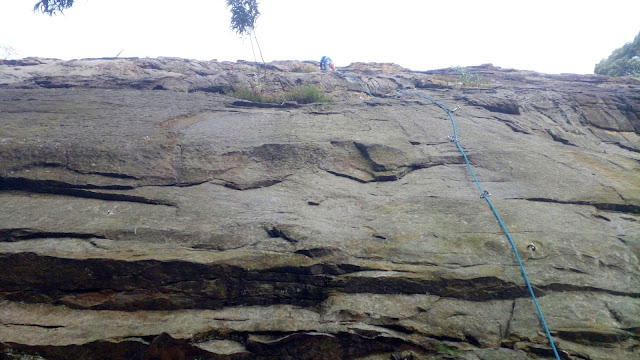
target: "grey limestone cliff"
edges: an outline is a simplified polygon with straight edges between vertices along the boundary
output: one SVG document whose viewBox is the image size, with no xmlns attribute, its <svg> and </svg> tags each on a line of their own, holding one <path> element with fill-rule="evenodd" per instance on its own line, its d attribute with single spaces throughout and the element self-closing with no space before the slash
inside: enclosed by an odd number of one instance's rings
<svg viewBox="0 0 640 360">
<path fill-rule="evenodd" d="M 453 126 L 445 110 L 410 92 L 419 92 L 453 110 L 460 143 L 514 240 L 562 359 L 640 359 L 640 80 L 589 75 L 548 75 L 483 65 L 469 70 L 487 81 L 484 87 L 467 88 L 456 82 L 450 69 L 417 73 L 391 64 L 353 64 L 337 73 L 316 71 L 313 62 L 272 62 L 260 75 L 252 64 L 162 58 L 158 59 L 91 59 L 68 61 L 35 58 L 0 62 L 0 346 L 2 358 L 95 359 L 448 359 L 480 360 L 553 358 L 509 242 L 480 194 L 456 145 L 448 140 Z M 225 96 L 225 90 L 258 85 L 266 92 L 278 92 L 303 84 L 317 85 L 334 99 L 331 103 L 261 105 Z"/>
</svg>

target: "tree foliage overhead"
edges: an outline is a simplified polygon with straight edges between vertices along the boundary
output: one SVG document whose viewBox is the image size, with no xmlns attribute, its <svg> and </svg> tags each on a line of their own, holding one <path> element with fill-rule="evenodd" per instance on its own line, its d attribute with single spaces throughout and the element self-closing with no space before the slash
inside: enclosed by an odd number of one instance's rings
<svg viewBox="0 0 640 360">
<path fill-rule="evenodd" d="M 622 47 L 613 51 L 613 53 L 606 59 L 604 59 L 597 64 L 594 71 L 596 74 L 614 76 L 640 76 L 640 32 L 632 42 L 626 44 Z"/>
<path fill-rule="evenodd" d="M 241 35 L 250 34 L 253 30 L 255 26 L 255 22 L 260 14 L 257 0 L 226 0 L 226 4 L 230 9 L 232 15 L 231 20 L 231 29 Z M 74 0 L 39 0 L 34 7 L 34 12 L 42 12 L 43 14 L 54 15 L 72 7 L 74 3 Z"/>
<path fill-rule="evenodd" d="M 257 0 L 226 0 L 227 7 L 229 7 L 232 15 L 231 20 L 231 29 L 241 35 L 246 34 L 250 34 L 253 29 L 254 29 L 256 20 L 260 14 L 258 10 L 258 4 Z"/>
<path fill-rule="evenodd" d="M 9 46 L 0 45 L 0 59 L 5 60 L 12 56 L 16 54 L 16 50 Z"/>
<path fill-rule="evenodd" d="M 34 7 L 34 12 L 39 11 L 43 13 L 51 16 L 57 13 L 63 13 L 63 11 L 73 6 L 74 0 L 39 0 Z"/>
</svg>

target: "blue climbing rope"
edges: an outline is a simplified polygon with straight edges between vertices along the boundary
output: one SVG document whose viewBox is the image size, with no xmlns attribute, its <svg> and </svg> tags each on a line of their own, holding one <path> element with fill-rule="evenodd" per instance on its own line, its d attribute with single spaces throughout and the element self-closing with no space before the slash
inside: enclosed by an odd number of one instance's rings
<svg viewBox="0 0 640 360">
<path fill-rule="evenodd" d="M 455 143 L 458 149 L 464 157 L 467 166 L 481 194 L 481 197 L 484 198 L 489 205 L 511 245 L 528 289 L 536 308 L 541 322 L 551 346 L 552 349 L 557 360 L 560 360 L 560 358 L 543 315 L 527 275 L 516 247 L 505 225 L 499 216 L 497 211 L 489 198 L 491 194 L 487 191 L 483 189 L 476 176 L 465 153 L 458 140 L 458 136 L 455 122 L 451 110 L 450 110 L 435 100 L 420 93 L 416 92 L 412 92 L 413 94 L 430 101 L 447 112 L 453 126 L 453 136 L 449 139 Z M 407 94 L 408 93 L 402 90 L 397 90 L 401 93 Z"/>
<path fill-rule="evenodd" d="M 356 81 L 369 96 L 374 97 L 376 96 L 372 95 L 370 91 L 361 83 L 359 79 L 352 77 L 338 71 L 335 71 L 335 73 L 348 79 L 350 79 Z"/>
<path fill-rule="evenodd" d="M 458 138 L 457 130 L 452 111 L 447 108 L 435 100 L 420 93 L 416 92 L 410 92 L 429 101 L 446 111 L 451 121 L 453 129 L 453 136 L 449 137 L 451 141 L 455 143 L 458 149 L 462 155 L 475 183 L 480 191 L 481 196 L 487 202 L 499 223 L 501 228 L 505 234 L 511 246 L 532 299 L 538 313 L 538 315 L 556 359 L 561 360 L 539 305 L 514 242 L 504 223 L 501 219 L 495 207 L 489 198 L 492 195 L 487 191 L 483 189 L 475 174 L 466 154 L 460 144 Z M 348 79 L 355 80 L 369 96 L 374 97 L 364 86 L 359 79 L 351 77 L 336 70 L 337 74 Z M 402 90 L 397 91 L 406 95 L 408 93 Z"/>
</svg>

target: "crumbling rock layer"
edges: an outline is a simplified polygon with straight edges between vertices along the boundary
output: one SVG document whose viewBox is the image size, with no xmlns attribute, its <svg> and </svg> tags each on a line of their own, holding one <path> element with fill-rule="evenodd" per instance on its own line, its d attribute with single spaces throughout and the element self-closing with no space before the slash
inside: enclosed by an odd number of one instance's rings
<svg viewBox="0 0 640 360">
<path fill-rule="evenodd" d="M 316 71 L 314 62 L 275 62 L 259 68 L 249 63 L 205 62 L 163 58 L 159 59 L 14 60 L 0 62 L 0 346 L 3 358 L 88 359 L 449 359 L 481 360 L 553 358 L 508 241 L 477 189 L 459 151 L 448 138 L 454 130 L 446 111 L 411 93 L 417 91 L 453 109 L 460 143 L 515 241 L 562 359 L 631 359 L 640 357 L 640 80 L 581 75 L 551 75 L 481 66 L 469 70 L 487 81 L 485 87 L 463 88 L 449 69 L 418 73 L 390 64 L 353 64 L 337 73 Z M 315 84 L 333 97 L 333 103 L 263 105 L 224 96 L 229 89 L 255 86 L 272 93 L 302 84 Z"/>
</svg>

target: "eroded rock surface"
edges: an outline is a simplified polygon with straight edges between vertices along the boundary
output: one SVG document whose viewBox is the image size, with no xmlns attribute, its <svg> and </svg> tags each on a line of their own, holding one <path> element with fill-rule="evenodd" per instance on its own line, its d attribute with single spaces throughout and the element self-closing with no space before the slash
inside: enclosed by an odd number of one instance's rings
<svg viewBox="0 0 640 360">
<path fill-rule="evenodd" d="M 640 81 L 597 76 L 551 75 L 481 66 L 470 70 L 488 80 L 488 88 L 461 88 L 448 71 L 414 72 L 389 64 L 353 64 L 340 72 L 358 80 L 376 97 L 369 97 L 357 82 L 334 73 L 320 73 L 312 62 L 276 62 L 268 64 L 266 77 L 250 64 L 162 59 L 91 59 L 71 61 L 29 59 L 0 62 L 0 348 L 5 359 L 31 355 L 47 359 L 519 359 L 553 358 L 510 245 L 473 181 L 461 155 L 448 137 L 454 132 L 446 111 L 411 93 L 417 91 L 453 109 L 460 143 L 515 241 L 559 351 L 564 359 L 632 359 L 640 356 Z M 227 89 L 258 85 L 266 91 L 281 91 L 300 84 L 317 84 L 334 98 L 331 103 L 260 106 L 223 95 Z"/>
</svg>

